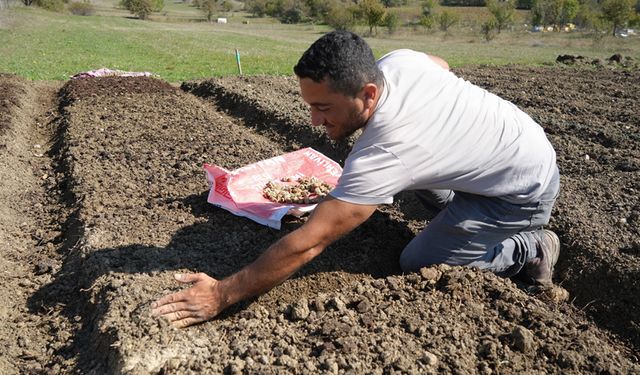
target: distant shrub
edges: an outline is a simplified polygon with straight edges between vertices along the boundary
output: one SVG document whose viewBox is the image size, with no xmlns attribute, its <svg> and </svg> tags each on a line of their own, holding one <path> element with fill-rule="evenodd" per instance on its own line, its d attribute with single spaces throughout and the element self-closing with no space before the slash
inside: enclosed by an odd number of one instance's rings
<svg viewBox="0 0 640 375">
<path fill-rule="evenodd" d="M 629 20 L 629 26 L 632 27 L 636 28 L 640 26 L 640 11 L 636 10 L 636 14 Z M 640 5 L 640 2 L 639 3 Z"/>
<path fill-rule="evenodd" d="M 428 16 L 424 15 L 419 19 L 419 24 L 426 29 L 429 30 L 433 29 L 436 19 L 435 21 L 435 16 L 431 15 Z"/>
<path fill-rule="evenodd" d="M 35 0 L 33 3 L 42 8 L 52 11 L 61 12 L 64 8 L 64 2 L 61 0 Z"/>
<path fill-rule="evenodd" d="M 222 1 L 220 5 L 221 9 L 225 12 L 229 12 L 233 11 L 235 7 L 233 2 L 224 0 L 225 1 Z"/>
<path fill-rule="evenodd" d="M 533 25 L 552 25 L 554 29 L 559 31 L 563 25 L 574 20 L 579 10 L 580 4 L 577 0 L 534 0 L 531 10 L 532 21 Z"/>
<path fill-rule="evenodd" d="M 369 35 L 377 34 L 377 26 L 382 25 L 386 15 L 386 11 L 383 5 L 377 0 L 363 0 L 357 5 L 360 9 L 360 13 L 365 22 L 369 27 Z"/>
<path fill-rule="evenodd" d="M 617 30 L 625 25 L 630 20 L 634 17 L 635 8 L 634 7 L 634 0 L 604 0 L 602 4 L 602 17 L 612 25 L 612 35 L 615 36 Z"/>
<path fill-rule="evenodd" d="M 459 22 L 459 16 L 455 13 L 445 10 L 439 14 L 438 21 L 439 26 L 440 30 L 444 32 L 448 32 L 449 28 L 453 26 Z"/>
<path fill-rule="evenodd" d="M 153 12 L 156 5 L 154 0 L 122 0 L 121 4 L 124 8 L 128 10 L 133 14 L 137 15 L 141 19 L 147 19 L 149 15 Z"/>
<path fill-rule="evenodd" d="M 351 30 L 355 24 L 354 9 L 346 7 L 336 1 L 328 2 L 328 9 L 324 17 L 324 22 L 331 27 L 336 30 Z"/>
<path fill-rule="evenodd" d="M 161 12 L 164 7 L 164 0 L 153 0 L 151 1 L 152 5 L 152 10 L 155 12 Z"/>
<path fill-rule="evenodd" d="M 388 12 L 387 13 L 383 22 L 384 26 L 386 27 L 389 34 L 392 34 L 396 32 L 398 28 L 400 21 L 398 16 L 396 13 Z"/>
<path fill-rule="evenodd" d="M 574 18 L 574 22 L 577 27 L 590 30 L 597 29 L 602 29 L 603 23 L 600 10 L 599 5 L 596 1 L 588 1 L 581 4 Z"/>
<path fill-rule="evenodd" d="M 245 3 L 245 9 L 252 14 L 257 17 L 263 17 L 267 12 L 267 1 L 265 0 L 247 0 Z"/>
<path fill-rule="evenodd" d="M 431 17 L 435 16 L 439 7 L 439 5 L 438 1 L 434 0 L 426 0 L 422 1 L 421 6 L 422 15 L 426 17 Z"/>
<path fill-rule="evenodd" d="M 280 22 L 287 24 L 296 24 L 302 22 L 305 17 L 305 13 L 301 6 L 299 6 L 296 4 L 285 10 L 279 17 Z"/>
<path fill-rule="evenodd" d="M 90 3 L 86 2 L 70 2 L 67 8 L 69 12 L 75 15 L 84 16 L 89 16 L 94 14 L 95 10 L 94 6 Z"/>
<path fill-rule="evenodd" d="M 493 17 L 493 28 L 497 30 L 497 33 L 499 33 L 508 26 L 513 23 L 514 18 L 515 14 L 516 2 L 515 0 L 487 0 L 487 7 L 489 11 Z"/>
<path fill-rule="evenodd" d="M 421 16 L 418 22 L 423 27 L 428 30 L 433 29 L 439 16 L 438 12 L 440 7 L 438 1 L 434 0 L 425 0 L 421 2 Z"/>
<path fill-rule="evenodd" d="M 495 19 L 490 19 L 484 23 L 481 28 L 482 33 L 486 41 L 488 42 L 495 38 L 496 34 L 497 23 Z"/>
<path fill-rule="evenodd" d="M 200 0 L 193 3 L 204 13 L 206 17 L 208 22 L 212 21 L 213 17 L 217 10 L 217 4 L 215 0 Z"/>
</svg>

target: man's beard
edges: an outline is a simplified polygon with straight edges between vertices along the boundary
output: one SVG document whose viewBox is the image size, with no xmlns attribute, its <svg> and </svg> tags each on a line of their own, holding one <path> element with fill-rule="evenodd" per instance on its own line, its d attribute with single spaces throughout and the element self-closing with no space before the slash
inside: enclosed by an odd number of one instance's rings
<svg viewBox="0 0 640 375">
<path fill-rule="evenodd" d="M 348 119 L 342 127 L 342 132 L 336 137 L 332 140 L 344 140 L 352 135 L 358 130 L 364 127 L 367 121 L 364 118 L 361 112 L 360 113 L 357 109 L 353 109 L 353 110 L 349 115 Z"/>
</svg>

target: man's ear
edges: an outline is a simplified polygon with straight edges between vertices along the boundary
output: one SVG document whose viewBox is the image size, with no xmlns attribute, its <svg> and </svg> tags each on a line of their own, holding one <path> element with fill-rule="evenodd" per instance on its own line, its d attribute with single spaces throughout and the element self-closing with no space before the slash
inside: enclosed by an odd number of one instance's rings
<svg viewBox="0 0 640 375">
<path fill-rule="evenodd" d="M 373 107 L 377 100 L 379 93 L 379 88 L 373 83 L 368 83 L 364 85 L 361 91 L 362 95 L 362 99 L 364 103 L 365 109 L 369 109 L 369 108 Z"/>
</svg>

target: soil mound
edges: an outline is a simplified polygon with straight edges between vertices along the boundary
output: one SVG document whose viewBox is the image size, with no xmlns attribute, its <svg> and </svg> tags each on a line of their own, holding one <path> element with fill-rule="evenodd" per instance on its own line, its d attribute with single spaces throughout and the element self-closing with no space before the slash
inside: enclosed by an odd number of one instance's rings
<svg viewBox="0 0 640 375">
<path fill-rule="evenodd" d="M 62 104 L 67 105 L 78 99 L 85 99 L 91 97 L 112 96 L 116 96 L 138 94 L 151 92 L 164 93 L 174 93 L 176 89 L 167 82 L 149 77 L 138 77 L 134 80 L 124 80 L 120 77 L 107 76 L 109 77 L 97 77 L 90 79 L 74 79 L 72 84 L 65 85 L 60 94 Z"/>
<path fill-rule="evenodd" d="M 181 89 L 201 97 L 212 100 L 219 106 L 232 115 L 242 119 L 248 125 L 277 142 L 283 144 L 289 144 L 295 149 L 303 147 L 312 147 L 339 162 L 343 162 L 350 150 L 354 137 L 346 141 L 336 142 L 329 140 L 321 129 L 309 126 L 309 119 L 308 108 L 300 96 L 297 79 L 292 77 L 249 76 L 251 77 L 226 77 L 207 80 L 186 82 L 182 84 Z"/>
</svg>

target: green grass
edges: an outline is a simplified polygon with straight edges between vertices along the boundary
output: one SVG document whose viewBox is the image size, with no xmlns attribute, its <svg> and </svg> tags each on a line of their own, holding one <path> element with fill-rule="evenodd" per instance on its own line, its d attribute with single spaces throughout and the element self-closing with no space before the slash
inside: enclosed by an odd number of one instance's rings
<svg viewBox="0 0 640 375">
<path fill-rule="evenodd" d="M 104 67 L 117 69 L 153 72 L 170 81 L 236 73 L 235 48 L 240 48 L 244 73 L 287 74 L 285 67 L 294 65 L 297 54 L 304 49 L 313 38 L 310 32 L 307 40 L 293 38 L 273 37 L 268 25 L 261 26 L 259 30 L 242 30 L 241 25 L 217 25 L 204 22 L 190 23 L 163 23 L 126 18 L 97 16 L 83 17 L 51 13 L 36 9 L 17 8 L 12 11 L 8 29 L 0 30 L 0 55 L 7 57 L 0 59 L 0 71 L 13 73 L 33 79 L 65 79 L 76 72 Z M 275 32 L 282 34 L 277 24 Z"/>
<path fill-rule="evenodd" d="M 0 72 L 8 72 L 36 80 L 63 80 L 78 72 L 104 67 L 135 71 L 150 71 L 171 82 L 214 76 L 237 74 L 234 49 L 240 49 L 243 72 L 247 74 L 291 74 L 293 66 L 301 54 L 312 42 L 329 29 L 319 25 L 282 25 L 269 19 L 254 19 L 240 13 L 228 15 L 230 24 L 223 25 L 206 23 L 197 9 L 181 3 L 170 3 L 162 14 L 153 15 L 151 21 L 141 21 L 130 17 L 124 10 L 115 8 L 108 0 L 98 4 L 97 15 L 88 17 L 48 12 L 35 8 L 15 7 L 0 13 Z M 525 64 L 536 65 L 552 63 L 559 54 L 577 54 L 595 58 L 605 58 L 616 52 L 640 59 L 640 39 L 605 39 L 605 44 L 595 45 L 590 38 L 582 34 L 536 33 L 517 31 L 502 34 L 494 41 L 486 44 L 472 25 L 453 31 L 450 37 L 442 33 L 404 28 L 390 37 L 382 28 L 376 38 L 367 38 L 377 56 L 398 48 L 412 48 L 444 57 L 453 67 L 474 64 Z M 364 33 L 364 28 L 356 30 Z"/>
</svg>

